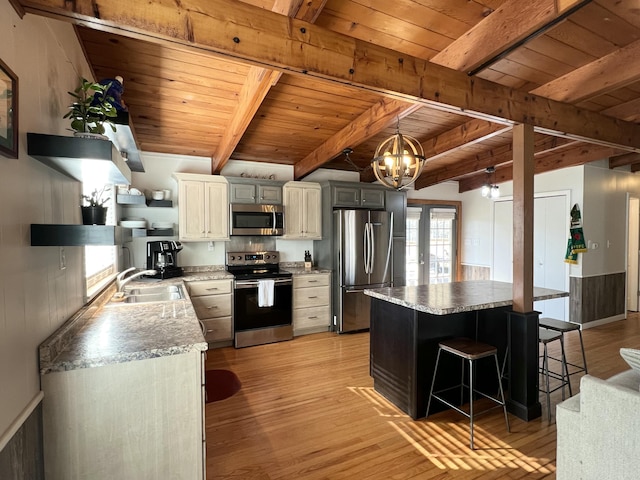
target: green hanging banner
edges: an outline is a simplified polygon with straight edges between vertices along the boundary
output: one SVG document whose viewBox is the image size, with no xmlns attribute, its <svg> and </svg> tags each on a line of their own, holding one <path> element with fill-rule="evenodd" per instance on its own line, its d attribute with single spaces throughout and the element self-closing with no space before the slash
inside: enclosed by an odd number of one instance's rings
<svg viewBox="0 0 640 480">
<path fill-rule="evenodd" d="M 587 248 L 582 227 L 581 214 L 578 204 L 574 204 L 571 210 L 570 235 L 564 260 L 566 263 L 577 264 L 577 254 L 580 253 L 587 252 Z"/>
</svg>

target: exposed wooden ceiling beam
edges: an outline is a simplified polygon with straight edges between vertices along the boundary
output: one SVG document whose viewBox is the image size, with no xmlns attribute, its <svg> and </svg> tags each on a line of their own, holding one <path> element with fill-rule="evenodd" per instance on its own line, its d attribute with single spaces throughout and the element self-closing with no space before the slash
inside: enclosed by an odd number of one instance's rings
<svg viewBox="0 0 640 480">
<path fill-rule="evenodd" d="M 623 103 L 606 109 L 600 112 L 602 114 L 622 119 L 622 120 L 636 122 L 640 121 L 640 98 L 639 98 Z"/>
<path fill-rule="evenodd" d="M 422 143 L 425 155 L 429 160 L 433 160 L 443 155 L 450 153 L 509 131 L 513 127 L 478 119 L 472 119 L 472 120 L 430 139 Z"/>
<path fill-rule="evenodd" d="M 597 96 L 606 92 L 621 88 L 640 79 L 640 64 L 637 60 L 640 56 L 640 39 L 605 56 L 572 71 L 567 74 L 531 91 L 531 93 L 563 102 L 573 103 Z"/>
<path fill-rule="evenodd" d="M 416 189 L 428 187 L 445 181 L 454 180 L 459 180 L 463 177 L 471 172 L 482 172 L 489 167 L 497 167 L 501 165 L 511 163 L 513 159 L 513 153 L 512 142 L 508 143 L 473 156 L 463 161 L 457 162 L 456 164 L 437 168 L 431 168 L 428 162 L 423 173 L 416 182 Z M 581 142 L 575 141 L 558 137 L 538 135 L 534 142 L 534 154 L 538 155 L 571 145 L 576 145 Z"/>
<path fill-rule="evenodd" d="M 427 104 L 446 110 L 506 123 L 531 123 L 537 130 L 560 136 L 569 135 L 579 139 L 640 151 L 640 126 L 569 105 L 505 87 L 479 78 L 470 78 L 463 73 L 316 26 L 240 2 L 228 0 L 183 0 L 178 3 L 150 3 L 145 0 L 100 3 L 90 0 L 78 0 L 64 3 L 66 10 L 58 0 L 26 0 L 22 3 L 26 11 L 157 43 L 198 50 L 269 68 L 326 79 L 340 83 Z"/>
<path fill-rule="evenodd" d="M 383 97 L 375 104 L 326 141 L 294 166 L 294 179 L 300 179 L 334 158 L 343 151 L 345 147 L 356 145 L 385 129 L 399 118 L 403 118 L 422 107 L 418 104 L 413 104 L 387 97 Z"/>
<path fill-rule="evenodd" d="M 467 32 L 430 59 L 433 62 L 460 71 L 475 73 L 479 69 L 485 68 L 493 61 L 498 59 L 511 48 L 542 33 L 564 16 L 591 2 L 591 0 L 528 0 L 524 2 L 520 0 L 508 0 Z"/>
<path fill-rule="evenodd" d="M 240 91 L 237 106 L 229 124 L 226 128 L 215 152 L 211 158 L 211 173 L 218 174 L 228 161 L 270 89 L 279 79 L 282 73 L 278 71 L 252 66 L 249 70 L 247 77 Z"/>
<path fill-rule="evenodd" d="M 272 86 L 276 84 L 283 72 L 252 66 L 240 91 L 237 107 L 211 159 L 211 172 L 215 174 L 220 172 L 226 164 Z M 284 15 L 303 19 L 310 18 L 309 22 L 314 22 L 327 0 L 304 2 L 305 7 L 301 12 L 302 0 L 276 0 L 271 11 Z"/>
<path fill-rule="evenodd" d="M 559 149 L 554 152 L 536 155 L 535 162 L 535 174 L 538 174 L 572 166 L 580 165 L 597 160 L 619 153 L 620 150 L 606 146 L 583 143 L 577 146 L 572 146 L 566 149 Z M 481 173 L 459 180 L 459 193 L 481 188 L 488 178 L 485 173 Z M 491 181 L 497 184 L 513 180 L 511 165 L 504 165 L 496 168 L 495 174 L 491 176 Z"/>
<path fill-rule="evenodd" d="M 640 163 L 634 163 L 636 164 L 632 164 L 630 170 L 632 173 L 636 173 L 636 172 L 640 171 Z"/>
<path fill-rule="evenodd" d="M 640 162 L 640 153 L 629 153 L 627 154 L 620 155 L 609 158 L 609 168 L 612 169 L 618 167 L 630 165 Z"/>
</svg>

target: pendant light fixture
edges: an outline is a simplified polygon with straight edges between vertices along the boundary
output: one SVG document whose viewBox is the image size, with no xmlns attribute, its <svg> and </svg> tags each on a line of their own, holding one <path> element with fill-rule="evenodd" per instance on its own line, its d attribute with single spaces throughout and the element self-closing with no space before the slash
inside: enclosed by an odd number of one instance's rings
<svg viewBox="0 0 640 480">
<path fill-rule="evenodd" d="M 405 188 L 414 183 L 422 171 L 426 162 L 423 149 L 419 142 L 414 138 L 406 135 L 402 135 L 399 130 L 399 118 L 396 133 L 379 144 L 376 150 L 371 164 L 375 175 L 378 181 L 388 187 L 399 190 Z"/>
<path fill-rule="evenodd" d="M 485 171 L 487 175 L 487 182 L 485 182 L 481 188 L 481 193 L 482 197 L 487 198 L 494 198 L 494 199 L 499 197 L 499 188 L 496 184 L 491 182 L 492 174 L 495 182 L 495 167 L 491 167 L 486 167 Z"/>
</svg>

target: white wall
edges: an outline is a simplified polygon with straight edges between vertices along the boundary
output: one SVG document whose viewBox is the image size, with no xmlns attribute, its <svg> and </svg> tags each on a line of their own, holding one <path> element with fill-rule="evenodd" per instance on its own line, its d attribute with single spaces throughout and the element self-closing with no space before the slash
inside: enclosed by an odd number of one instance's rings
<svg viewBox="0 0 640 480">
<path fill-rule="evenodd" d="M 494 200 L 481 197 L 479 189 L 459 194 L 457 182 L 448 182 L 431 187 L 408 191 L 408 199 L 451 200 L 462 201 L 461 262 L 465 264 L 491 267 L 492 263 L 493 241 L 492 237 L 493 225 L 493 204 Z M 583 166 L 563 169 L 536 175 L 534 183 L 534 190 L 536 194 L 564 191 L 570 191 L 571 203 L 582 203 L 583 187 Z M 500 198 L 510 198 L 513 194 L 513 182 L 507 182 L 499 184 Z M 579 275 L 582 265 L 571 266 L 571 275 Z"/>
<path fill-rule="evenodd" d="M 626 223 L 627 193 L 631 193 L 636 196 L 640 195 L 640 176 L 627 171 L 619 170 L 609 170 L 607 162 L 597 162 L 585 166 L 584 177 L 584 207 L 582 211 L 583 225 L 585 238 L 589 244 L 598 243 L 598 249 L 591 249 L 583 256 L 582 276 L 586 277 L 595 275 L 613 273 L 626 271 Z"/>
<path fill-rule="evenodd" d="M 19 159 L 9 159 L 0 155 L 0 307 L 0 446 L 15 426 L 20 426 L 21 413 L 38 394 L 40 387 L 37 349 L 39 344 L 82 306 L 84 293 L 83 278 L 83 249 L 78 247 L 65 247 L 66 269 L 59 269 L 60 247 L 30 247 L 30 223 L 80 223 L 80 184 L 48 168 L 26 154 L 26 132 L 64 134 L 68 124 L 62 117 L 70 100 L 67 91 L 75 89 L 79 75 L 90 76 L 89 72 L 71 25 L 30 15 L 20 19 L 7 1 L 0 1 L 0 57 L 19 77 Z"/>
</svg>

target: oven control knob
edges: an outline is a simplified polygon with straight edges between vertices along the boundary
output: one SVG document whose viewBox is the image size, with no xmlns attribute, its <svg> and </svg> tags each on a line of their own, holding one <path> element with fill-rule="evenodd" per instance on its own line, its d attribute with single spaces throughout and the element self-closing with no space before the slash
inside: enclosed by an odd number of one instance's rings
<svg viewBox="0 0 640 480">
<path fill-rule="evenodd" d="M 270 255 L 266 255 L 265 258 L 268 259 L 270 258 Z"/>
<path fill-rule="evenodd" d="M 235 260 L 235 256 L 231 256 L 230 258 L 232 261 Z"/>
</svg>

